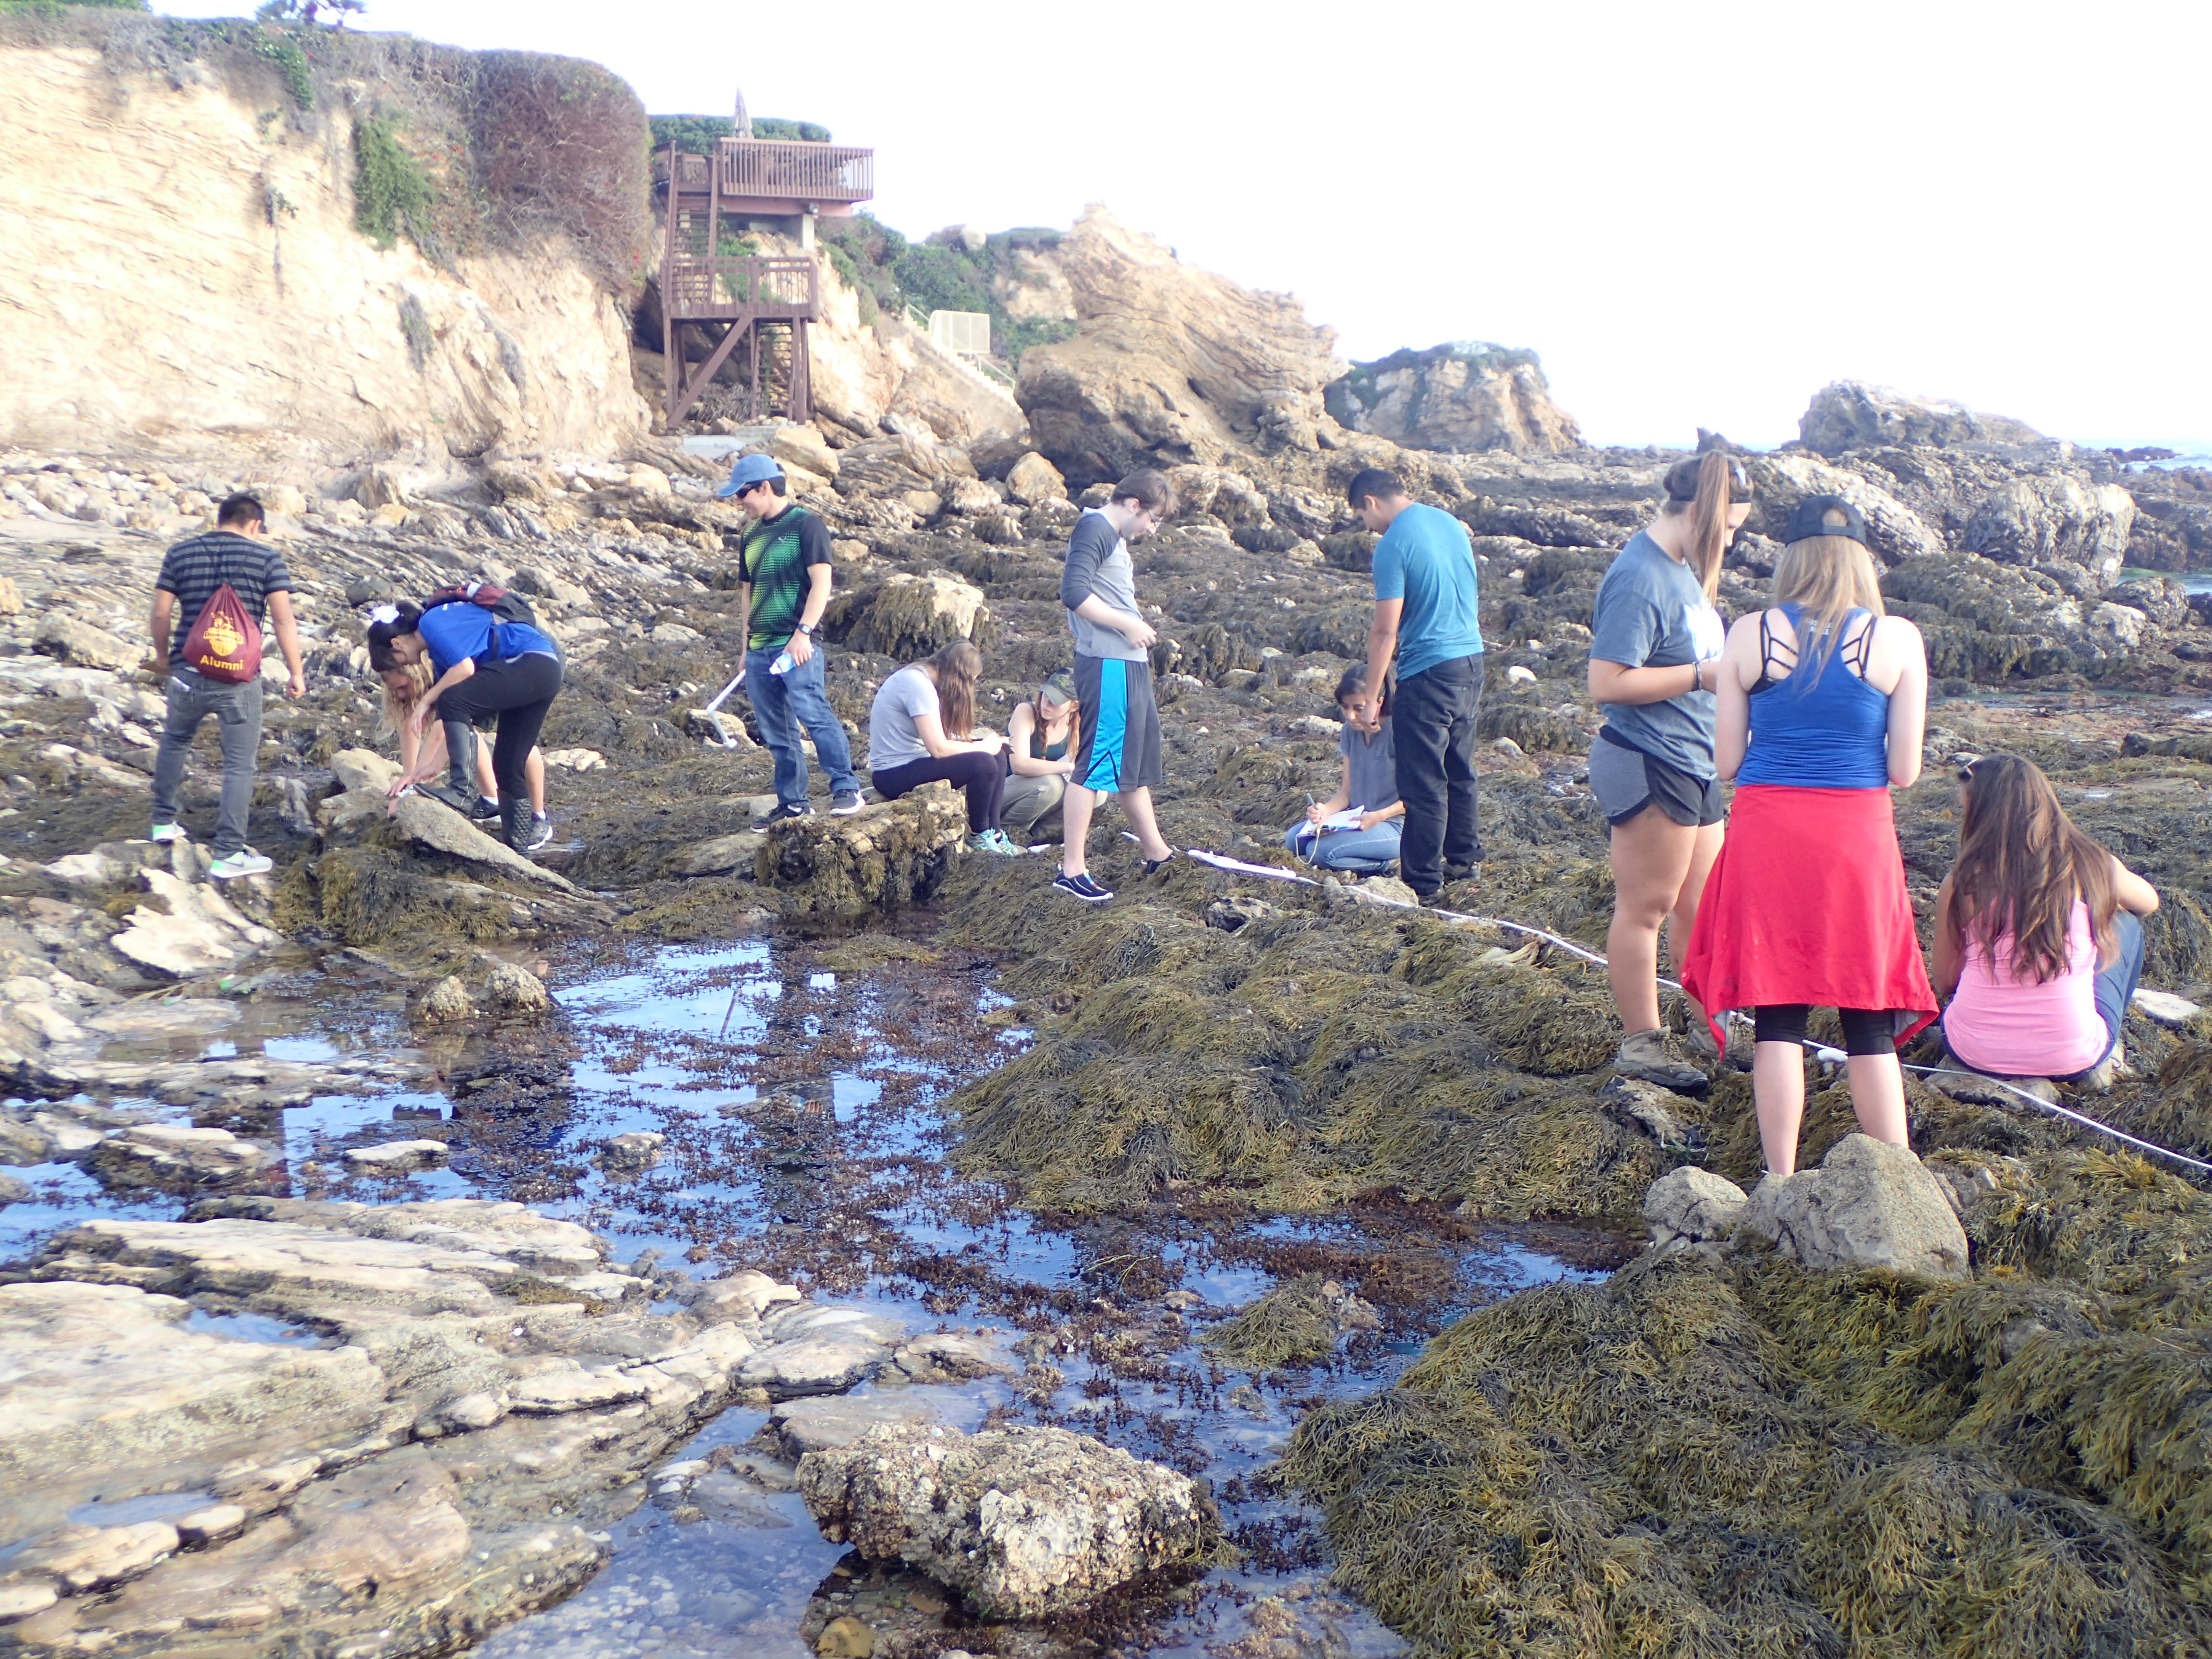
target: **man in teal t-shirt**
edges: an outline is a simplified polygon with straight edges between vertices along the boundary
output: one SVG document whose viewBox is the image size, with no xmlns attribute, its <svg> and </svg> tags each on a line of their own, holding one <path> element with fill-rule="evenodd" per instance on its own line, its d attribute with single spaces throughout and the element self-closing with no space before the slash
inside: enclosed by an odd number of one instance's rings
<svg viewBox="0 0 2212 1659">
<path fill-rule="evenodd" d="M 1457 520 L 1437 508 L 1413 501 L 1394 474 L 1370 467 L 1352 477 L 1346 495 L 1363 525 L 1382 536 L 1372 555 L 1376 608 L 1370 635 L 1365 687 L 1352 705 L 1355 721 L 1368 732 L 1378 729 L 1386 673 L 1395 657 L 1399 678 L 1390 705 L 1405 823 L 1399 853 L 1402 878 L 1425 902 L 1448 880 L 1471 877 L 1482 857 L 1477 826 L 1476 726 L 1483 677 L 1483 644 L 1479 628 L 1477 569 L 1467 532 Z"/>
</svg>

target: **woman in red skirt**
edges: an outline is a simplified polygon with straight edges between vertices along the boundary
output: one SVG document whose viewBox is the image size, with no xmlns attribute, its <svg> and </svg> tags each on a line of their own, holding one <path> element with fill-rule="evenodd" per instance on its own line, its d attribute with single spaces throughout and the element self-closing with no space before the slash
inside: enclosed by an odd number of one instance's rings
<svg viewBox="0 0 2212 1659">
<path fill-rule="evenodd" d="M 1841 497 L 1814 496 L 1796 507 L 1773 580 L 1774 607 L 1734 624 L 1721 661 L 1716 751 L 1719 775 L 1737 781 L 1726 841 L 1706 888 L 1683 973 L 1685 989 L 1708 1010 L 1753 1009 L 1755 1024 L 1754 1096 L 1768 1173 L 1792 1175 L 1804 1101 L 1803 1042 L 1811 1007 L 1837 1007 L 1845 1036 L 1850 1088 L 1859 1125 L 1873 1139 L 1907 1145 L 1905 1100 L 1895 1044 L 1934 1020 L 1938 1010 L 1917 939 L 1887 787 L 1911 785 L 1920 772 L 1927 675 L 1923 640 L 1910 620 L 1886 616 L 1861 514 Z"/>
</svg>

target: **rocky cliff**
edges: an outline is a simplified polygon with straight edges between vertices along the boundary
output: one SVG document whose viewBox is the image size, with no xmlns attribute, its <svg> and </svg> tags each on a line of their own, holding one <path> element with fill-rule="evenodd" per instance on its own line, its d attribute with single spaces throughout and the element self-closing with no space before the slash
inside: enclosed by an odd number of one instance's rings
<svg viewBox="0 0 2212 1659">
<path fill-rule="evenodd" d="M 1449 343 L 1424 351 L 1404 350 L 1375 362 L 1359 363 L 1326 390 L 1327 410 L 1341 425 L 1411 447 L 1465 453 L 1501 449 L 1523 453 L 1558 453 L 1579 447 L 1582 441 L 1575 420 L 1553 401 L 1536 354 L 1476 341 Z"/>
<path fill-rule="evenodd" d="M 93 453 L 247 457 L 331 466 L 397 454 L 433 471 L 502 448 L 611 453 L 646 431 L 648 414 L 632 386 L 624 319 L 606 268 L 643 245 L 643 114 L 626 87 L 596 67 L 518 53 L 469 55 L 405 40 L 205 24 L 105 10 L 0 20 L 0 75 L 9 90 L 9 118 L 0 128 L 0 263 L 15 275 L 0 313 L 0 441 Z M 588 147 L 628 161 L 632 180 L 581 179 L 577 196 L 536 216 L 513 210 L 535 191 L 532 158 L 553 106 L 598 124 Z M 380 248 L 356 226 L 359 134 L 371 121 L 405 155 L 422 188 L 407 214 L 418 234 Z"/>
<path fill-rule="evenodd" d="M 1179 264 L 1172 251 L 1094 204 L 1049 254 L 1033 255 L 1038 293 L 1071 308 L 1079 330 L 1073 339 L 1033 347 L 1022 358 L 1018 394 L 1040 449 L 1078 485 L 1118 477 L 1138 465 L 1166 463 L 1220 465 L 1243 447 L 1316 449 L 1327 417 L 1322 391 L 1344 371 L 1333 349 L 1334 331 L 1310 325 L 1298 301 L 1290 296 L 1247 290 L 1221 276 Z"/>
</svg>

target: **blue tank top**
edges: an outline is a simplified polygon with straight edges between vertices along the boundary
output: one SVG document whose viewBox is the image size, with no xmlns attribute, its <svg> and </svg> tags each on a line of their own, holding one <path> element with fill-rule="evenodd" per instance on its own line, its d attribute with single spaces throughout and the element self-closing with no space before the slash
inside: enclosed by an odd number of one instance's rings
<svg viewBox="0 0 2212 1659">
<path fill-rule="evenodd" d="M 1767 682 L 1763 651 L 1762 684 L 1751 692 L 1750 743 L 1736 778 L 1737 784 L 1856 789 L 1885 787 L 1888 782 L 1886 741 L 1889 698 L 1854 672 L 1840 644 L 1810 684 L 1803 683 L 1802 666 L 1781 680 Z M 1799 663 L 1809 665 L 1805 629 L 1798 606 L 1781 606 L 1800 643 Z M 1841 625 L 1845 635 L 1864 611 L 1854 610 Z M 1864 637 L 1871 647 L 1871 627 Z"/>
</svg>

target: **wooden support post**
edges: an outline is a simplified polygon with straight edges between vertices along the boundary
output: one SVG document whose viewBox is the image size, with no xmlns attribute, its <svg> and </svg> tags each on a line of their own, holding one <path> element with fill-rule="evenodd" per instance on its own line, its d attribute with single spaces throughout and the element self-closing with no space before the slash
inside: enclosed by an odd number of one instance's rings
<svg viewBox="0 0 2212 1659">
<path fill-rule="evenodd" d="M 752 316 L 748 311 L 733 322 L 694 377 L 690 377 L 671 404 L 666 422 L 671 428 L 690 411 L 739 341 L 740 337 L 750 334 L 755 327 Z"/>
<path fill-rule="evenodd" d="M 793 345 L 790 374 L 789 416 L 793 422 L 803 422 L 811 420 L 811 359 L 808 340 L 808 321 L 802 318 L 793 324 Z"/>
</svg>

